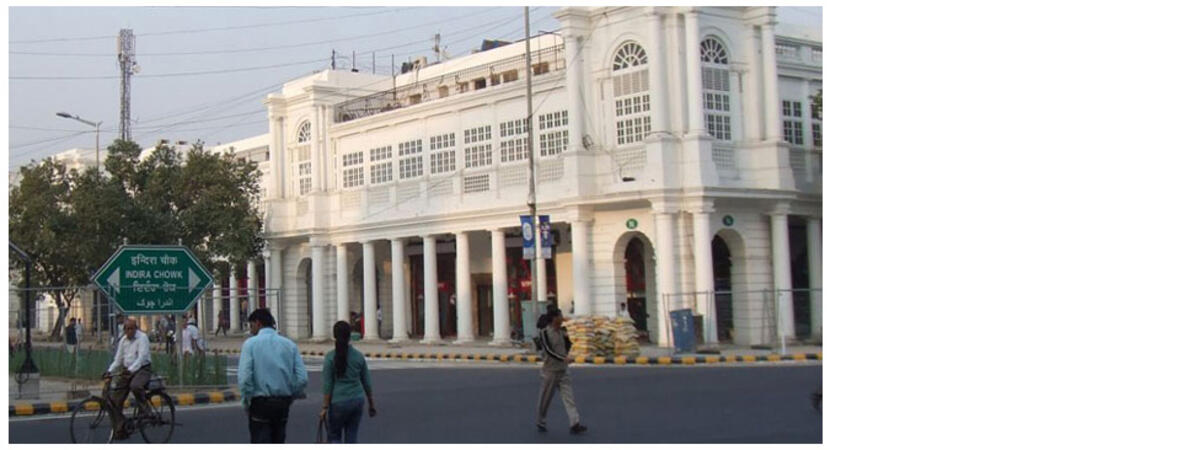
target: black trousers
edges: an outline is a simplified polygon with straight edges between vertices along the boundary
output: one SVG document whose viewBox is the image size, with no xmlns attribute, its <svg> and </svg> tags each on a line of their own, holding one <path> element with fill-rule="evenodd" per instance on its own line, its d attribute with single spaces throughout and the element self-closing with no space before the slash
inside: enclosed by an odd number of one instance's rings
<svg viewBox="0 0 1189 450">
<path fill-rule="evenodd" d="M 250 400 L 249 409 L 249 429 L 251 437 L 251 443 L 284 443 L 289 409 L 293 398 L 287 397 L 255 397 Z"/>
</svg>

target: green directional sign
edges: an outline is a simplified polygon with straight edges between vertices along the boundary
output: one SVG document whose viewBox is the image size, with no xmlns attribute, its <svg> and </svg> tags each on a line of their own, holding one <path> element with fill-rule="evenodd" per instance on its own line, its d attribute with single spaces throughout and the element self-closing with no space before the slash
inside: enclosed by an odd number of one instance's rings
<svg viewBox="0 0 1189 450">
<path fill-rule="evenodd" d="M 187 310 L 212 282 L 213 278 L 187 247 L 178 246 L 125 245 L 118 249 L 91 279 L 120 309 L 129 314 L 160 314 L 181 313 Z"/>
</svg>

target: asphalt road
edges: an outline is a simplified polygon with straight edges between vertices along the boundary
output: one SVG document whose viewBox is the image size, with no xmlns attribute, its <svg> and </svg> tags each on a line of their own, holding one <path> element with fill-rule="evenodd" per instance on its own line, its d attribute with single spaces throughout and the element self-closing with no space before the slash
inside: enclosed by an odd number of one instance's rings
<svg viewBox="0 0 1189 450">
<path fill-rule="evenodd" d="M 820 443 L 822 439 L 822 415 L 811 406 L 810 394 L 822 384 L 821 365 L 785 363 L 770 365 L 687 367 L 576 367 L 571 369 L 581 421 L 590 428 L 585 435 L 571 436 L 560 396 L 556 396 L 548 414 L 548 433 L 539 433 L 533 425 L 540 377 L 538 367 L 472 364 L 443 367 L 441 363 L 413 364 L 398 362 L 373 363 L 373 380 L 379 414 L 374 418 L 364 417 L 360 431 L 361 443 Z M 171 443 L 248 443 L 247 420 L 239 403 L 178 409 L 179 423 Z M 69 443 L 68 416 L 9 420 L 9 443 Z M 295 402 L 290 413 L 287 443 L 312 443 L 315 437 L 316 415 L 320 408 L 321 372 L 311 372 L 307 399 Z"/>
</svg>

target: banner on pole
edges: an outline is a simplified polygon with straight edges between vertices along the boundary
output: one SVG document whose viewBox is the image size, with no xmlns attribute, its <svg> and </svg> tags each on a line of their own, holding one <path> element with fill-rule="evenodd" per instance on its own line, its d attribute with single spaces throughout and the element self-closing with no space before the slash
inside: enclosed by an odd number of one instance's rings
<svg viewBox="0 0 1189 450">
<path fill-rule="evenodd" d="M 543 258 L 548 259 L 552 258 L 552 237 L 550 219 L 550 215 L 539 215 L 538 219 L 541 237 L 541 245 L 540 245 L 543 256 Z"/>
<path fill-rule="evenodd" d="M 534 248 L 534 230 L 531 215 L 520 215 L 523 247 L 523 257 L 525 260 L 529 260 L 533 259 L 535 255 Z"/>
</svg>

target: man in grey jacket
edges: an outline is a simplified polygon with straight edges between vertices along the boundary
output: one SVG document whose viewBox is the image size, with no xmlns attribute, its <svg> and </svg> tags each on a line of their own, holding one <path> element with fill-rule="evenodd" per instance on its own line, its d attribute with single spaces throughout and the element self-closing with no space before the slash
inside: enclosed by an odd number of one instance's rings
<svg viewBox="0 0 1189 450">
<path fill-rule="evenodd" d="M 560 390 L 563 403 L 570 421 L 570 434 L 578 434 L 586 431 L 588 428 L 579 423 L 579 414 L 573 396 L 572 384 L 568 372 L 568 365 L 573 362 L 573 358 L 569 356 L 561 326 L 563 320 L 560 309 L 551 305 L 546 312 L 538 321 L 539 332 L 542 340 L 544 359 L 541 372 L 542 382 L 540 392 L 536 425 L 539 432 L 546 432 L 545 421 L 547 411 L 555 391 Z"/>
</svg>

